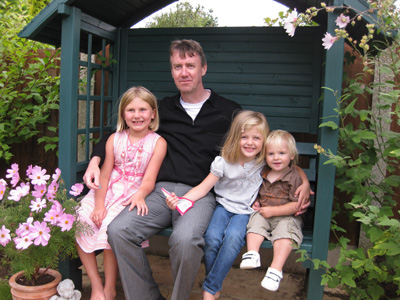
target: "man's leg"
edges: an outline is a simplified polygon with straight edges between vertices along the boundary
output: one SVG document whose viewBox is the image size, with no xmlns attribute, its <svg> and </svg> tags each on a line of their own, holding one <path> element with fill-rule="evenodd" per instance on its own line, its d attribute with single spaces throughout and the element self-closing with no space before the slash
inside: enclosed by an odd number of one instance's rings
<svg viewBox="0 0 400 300">
<path fill-rule="evenodd" d="M 208 193 L 207 196 L 195 202 L 194 206 L 184 215 L 180 216 L 179 212 L 173 211 L 173 232 L 169 240 L 170 249 L 169 253 L 171 262 L 174 281 L 174 288 L 171 300 L 182 300 L 189 299 L 192 288 L 200 265 L 203 254 L 204 239 L 203 237 L 215 208 L 215 197 L 212 193 Z M 175 190 L 168 190 L 180 196 L 186 193 L 192 187 L 180 183 Z"/>
<path fill-rule="evenodd" d="M 163 228 L 170 226 L 171 222 L 171 211 L 165 203 L 165 197 L 161 191 L 161 186 L 168 188 L 173 188 L 172 184 L 167 186 L 165 185 L 156 185 L 155 189 L 146 199 L 146 203 L 149 209 L 149 214 L 144 216 L 138 216 L 136 208 L 129 213 L 128 207 L 121 212 L 108 226 L 108 239 L 111 246 L 117 259 L 125 296 L 127 300 L 151 300 L 162 299 L 160 293 L 157 283 L 154 281 L 151 269 L 145 253 L 141 246 L 142 241 L 147 239 Z"/>
</svg>

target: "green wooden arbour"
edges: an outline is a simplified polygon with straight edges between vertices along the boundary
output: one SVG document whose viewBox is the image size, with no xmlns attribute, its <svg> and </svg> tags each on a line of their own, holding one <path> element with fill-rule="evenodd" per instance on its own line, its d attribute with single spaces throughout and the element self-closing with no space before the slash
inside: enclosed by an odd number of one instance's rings
<svg viewBox="0 0 400 300">
<path fill-rule="evenodd" d="M 344 42 L 340 39 L 328 52 L 321 48 L 321 39 L 326 31 L 333 33 L 335 28 L 335 20 L 341 11 L 330 14 L 320 14 L 317 19 L 321 27 L 307 28 L 298 28 L 293 38 L 288 37 L 282 28 L 197 28 L 175 29 L 130 29 L 131 26 L 174 0 L 53 0 L 20 32 L 19 36 L 61 47 L 61 84 L 60 88 L 59 165 L 67 187 L 81 179 L 90 157 L 93 139 L 101 136 L 115 126 L 115 106 L 120 95 L 131 85 L 144 85 L 154 92 L 158 98 L 177 93 L 169 74 L 168 49 L 170 41 L 177 38 L 191 38 L 197 40 L 203 45 L 209 64 L 204 86 L 213 89 L 224 96 L 237 101 L 245 108 L 262 111 L 267 117 L 272 128 L 284 128 L 294 133 L 305 133 L 311 136 L 324 148 L 336 151 L 338 139 L 337 132 L 326 127 L 318 128 L 320 120 L 338 122 L 337 118 L 333 117 L 337 98 L 331 93 L 325 93 L 321 102 L 322 87 L 329 87 L 340 95 L 342 83 L 342 64 L 344 56 Z M 324 165 L 326 157 L 320 157 L 317 168 L 317 188 L 313 234 L 312 258 L 327 259 L 335 174 L 333 165 Z M 308 299 L 322 299 L 324 287 L 320 285 L 322 271 L 309 269 Z M 320 6 L 320 0 L 282 0 L 278 2 L 302 12 L 310 6 Z M 331 0 L 325 2 L 329 5 L 353 7 L 363 11 L 369 6 L 364 0 Z M 356 40 L 364 33 L 361 25 L 350 28 L 350 33 Z M 363 20 L 357 24 L 373 22 L 369 18 Z"/>
</svg>

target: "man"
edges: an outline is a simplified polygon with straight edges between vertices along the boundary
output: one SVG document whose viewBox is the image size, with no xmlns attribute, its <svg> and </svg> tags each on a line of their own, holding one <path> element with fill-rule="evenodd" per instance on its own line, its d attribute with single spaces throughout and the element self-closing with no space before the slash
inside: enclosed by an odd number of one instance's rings
<svg viewBox="0 0 400 300">
<path fill-rule="evenodd" d="M 171 74 L 180 93 L 173 97 L 167 97 L 159 102 L 160 127 L 157 132 L 167 141 L 168 147 L 167 154 L 160 169 L 155 190 L 145 199 L 149 214 L 142 216 L 137 214 L 136 209 L 130 212 L 128 207 L 121 212 L 108 227 L 109 242 L 117 259 L 125 295 L 128 300 L 148 300 L 165 299 L 160 293 L 157 283 L 153 279 L 151 269 L 141 243 L 161 230 L 172 225 L 174 231 L 169 239 L 169 252 L 173 275 L 174 285 L 171 300 L 183 300 L 189 298 L 202 258 L 204 242 L 203 237 L 215 207 L 215 195 L 211 193 L 199 200 L 182 217 L 176 209 L 169 208 L 164 195 L 161 190 L 161 187 L 180 196 L 184 194 L 203 180 L 209 172 L 210 164 L 218 153 L 225 133 L 227 132 L 235 112 L 241 109 L 240 105 L 217 94 L 203 86 L 202 77 L 207 73 L 207 62 L 201 46 L 198 42 L 191 40 L 178 40 L 171 43 L 170 52 Z M 94 155 L 85 174 L 84 179 L 89 188 L 98 188 L 99 165 L 102 149 L 99 153 L 97 146 Z"/>
</svg>

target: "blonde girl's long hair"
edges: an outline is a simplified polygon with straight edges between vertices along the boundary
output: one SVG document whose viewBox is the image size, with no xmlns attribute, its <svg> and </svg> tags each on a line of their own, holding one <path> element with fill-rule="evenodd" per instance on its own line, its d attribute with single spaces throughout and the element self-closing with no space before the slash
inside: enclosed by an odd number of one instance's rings
<svg viewBox="0 0 400 300">
<path fill-rule="evenodd" d="M 156 131 L 159 127 L 159 116 L 157 106 L 157 100 L 155 96 L 147 89 L 138 85 L 137 87 L 132 87 L 125 92 L 122 96 L 119 104 L 118 115 L 117 128 L 117 132 L 121 132 L 127 128 L 124 118 L 124 112 L 127 105 L 135 98 L 139 98 L 149 104 L 152 109 L 155 113 L 155 117 L 151 122 L 149 126 L 149 130 Z"/>
<path fill-rule="evenodd" d="M 264 162 L 265 158 L 265 142 L 269 132 L 269 126 L 265 117 L 262 113 L 248 110 L 244 110 L 239 112 L 236 116 L 232 122 L 230 129 L 227 134 L 225 141 L 221 150 L 221 155 L 227 162 L 232 163 L 238 163 L 240 155 L 240 140 L 243 132 L 250 130 L 254 127 L 258 127 L 260 134 L 264 137 L 262 142 L 263 146 L 260 152 L 256 157 L 256 163 L 260 163 Z"/>
</svg>

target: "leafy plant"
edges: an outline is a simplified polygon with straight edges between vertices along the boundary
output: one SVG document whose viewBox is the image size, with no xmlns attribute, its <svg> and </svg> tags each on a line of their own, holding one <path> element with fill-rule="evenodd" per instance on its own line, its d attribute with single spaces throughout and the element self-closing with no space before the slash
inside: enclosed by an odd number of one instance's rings
<svg viewBox="0 0 400 300">
<path fill-rule="evenodd" d="M 0 3 L 0 55 L 2 59 L 0 63 L 0 99 L 1 103 L 0 112 L 0 157 L 8 162 L 13 155 L 10 150 L 13 144 L 20 143 L 38 135 L 39 131 L 38 126 L 47 122 L 51 111 L 59 108 L 59 76 L 50 75 L 49 70 L 55 70 L 59 68 L 59 51 L 52 49 L 52 47 L 25 39 L 20 39 L 17 35 L 30 18 L 28 1 L 5 1 Z"/>
<path fill-rule="evenodd" d="M 341 8 L 343 12 L 336 21 L 337 27 L 334 36 L 326 34 L 323 40 L 326 49 L 332 48 L 338 39 L 345 38 L 362 59 L 364 67 L 363 72 L 347 80 L 341 97 L 337 97 L 337 107 L 335 113 L 339 121 L 339 127 L 331 121 L 320 124 L 339 132 L 339 149 L 337 155 L 316 145 L 318 152 L 329 157 L 326 163 L 335 165 L 337 178 L 335 184 L 338 190 L 351 196 L 351 201 L 345 204 L 344 208 L 350 219 L 359 223 L 369 242 L 368 246 L 352 249 L 349 245 L 349 240 L 344 237 L 339 237 L 339 233 L 345 231 L 333 221 L 332 230 L 339 240 L 330 247 L 340 247 L 339 261 L 335 266 L 331 266 L 325 261 L 313 260 L 314 268 L 323 268 L 325 272 L 321 284 L 326 284 L 330 287 L 340 286 L 347 291 L 351 299 L 394 299 L 400 295 L 400 222 L 396 216 L 396 194 L 400 185 L 399 167 L 400 147 L 400 133 L 392 129 L 400 126 L 400 80 L 399 76 L 400 56 L 400 40 L 398 34 L 400 26 L 400 15 L 392 0 L 370 1 L 371 8 L 366 11 L 355 11 L 355 16 L 351 17 L 352 8 L 326 6 L 323 2 L 321 8 L 312 8 L 288 21 L 285 27 L 289 34 L 294 32 L 298 20 L 306 20 L 316 15 L 319 11 L 324 10 L 328 13 Z M 367 34 L 358 41 L 352 40 L 346 32 L 346 27 L 354 25 L 364 14 L 375 21 L 377 25 L 367 24 Z M 376 99 L 376 104 L 361 109 L 356 105 L 361 98 L 367 98 L 373 95 Z M 370 45 L 376 31 L 382 34 L 385 38 L 380 44 Z M 380 81 L 365 83 L 366 74 L 374 74 L 376 69 Z M 304 252 L 300 251 L 302 255 L 301 261 L 307 259 Z M 326 92 L 336 93 L 327 87 Z M 356 125 L 347 120 L 357 120 Z"/>
<path fill-rule="evenodd" d="M 175 11 L 172 10 L 168 13 L 163 13 L 154 17 L 154 20 L 146 24 L 146 28 L 164 28 L 171 27 L 169 28 L 180 27 L 218 27 L 218 19 L 212 15 L 213 11 L 212 9 L 205 11 L 203 6 L 199 5 L 194 7 L 188 2 L 184 2 L 182 3 L 178 3 L 175 8 Z"/>
</svg>

